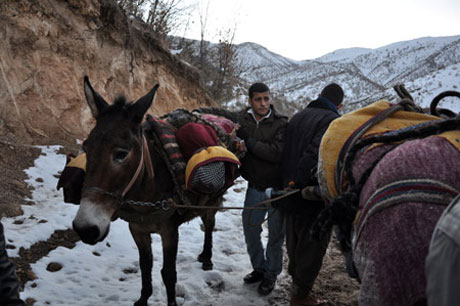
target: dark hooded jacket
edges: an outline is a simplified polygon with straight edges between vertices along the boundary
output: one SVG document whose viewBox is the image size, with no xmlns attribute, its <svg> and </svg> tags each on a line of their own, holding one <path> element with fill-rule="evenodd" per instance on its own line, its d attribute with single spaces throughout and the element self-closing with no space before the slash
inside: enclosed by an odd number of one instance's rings
<svg viewBox="0 0 460 306">
<path fill-rule="evenodd" d="M 258 123 L 250 113 L 248 113 L 249 108 L 242 111 L 239 115 L 239 125 L 248 132 L 249 138 L 246 142 L 246 146 L 248 150 L 245 156 L 241 161 L 242 165 L 240 169 L 241 175 L 248 181 L 250 186 L 254 187 L 260 190 L 270 187 L 281 187 L 281 165 L 284 142 L 284 136 L 287 125 L 288 118 L 278 113 L 271 104 L 271 113 L 269 118 L 264 119 Z"/>
<path fill-rule="evenodd" d="M 287 129 L 285 140 L 285 146 L 283 156 L 283 187 L 287 187 L 292 180 L 298 189 L 307 186 L 318 185 L 316 174 L 317 168 L 319 147 L 323 136 L 332 121 L 339 116 L 337 109 L 334 104 L 325 98 L 321 97 L 308 104 L 306 108 L 294 115 L 289 122 Z M 318 212 L 323 206 L 323 202 L 308 202 L 300 197 L 300 193 L 286 199 L 280 207 L 283 212 L 295 212 L 310 208 Z"/>
</svg>

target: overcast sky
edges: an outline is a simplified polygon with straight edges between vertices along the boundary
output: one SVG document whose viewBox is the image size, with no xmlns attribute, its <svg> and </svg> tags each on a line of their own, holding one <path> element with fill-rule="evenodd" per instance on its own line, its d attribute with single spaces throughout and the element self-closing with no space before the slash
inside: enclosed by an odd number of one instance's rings
<svg viewBox="0 0 460 306">
<path fill-rule="evenodd" d="M 217 29 L 237 27 L 235 43 L 250 42 L 257 43 L 280 55 L 296 60 L 313 59 L 338 49 L 354 47 L 375 48 L 396 42 L 429 36 L 445 36 L 460 35 L 460 0 L 346 0 L 282 0 L 210 0 L 205 40 L 215 41 Z M 195 28 L 187 33 L 189 38 L 200 39 L 199 18 L 195 23 Z M 202 12 L 204 11 L 208 0 L 194 0 L 200 2 Z"/>
</svg>

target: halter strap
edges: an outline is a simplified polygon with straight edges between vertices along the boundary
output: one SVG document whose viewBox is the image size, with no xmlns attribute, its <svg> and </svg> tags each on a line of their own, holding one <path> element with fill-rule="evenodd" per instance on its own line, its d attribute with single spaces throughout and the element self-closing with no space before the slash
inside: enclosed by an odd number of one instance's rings
<svg viewBox="0 0 460 306">
<path fill-rule="evenodd" d="M 122 198 L 126 197 L 125 196 L 132 187 L 137 179 L 145 163 L 149 177 L 149 178 L 153 178 L 154 177 L 154 173 L 153 166 L 151 160 L 149 151 L 147 141 L 144 134 L 142 134 L 143 141 L 142 142 L 141 156 L 138 167 L 137 167 L 136 171 L 128 184 L 123 191 L 121 195 Z"/>
<path fill-rule="evenodd" d="M 154 170 L 151 159 L 147 141 L 145 137 L 145 135 L 143 135 L 143 149 L 145 150 L 144 157 L 144 161 L 147 167 L 148 174 L 150 179 L 154 178 Z"/>
</svg>

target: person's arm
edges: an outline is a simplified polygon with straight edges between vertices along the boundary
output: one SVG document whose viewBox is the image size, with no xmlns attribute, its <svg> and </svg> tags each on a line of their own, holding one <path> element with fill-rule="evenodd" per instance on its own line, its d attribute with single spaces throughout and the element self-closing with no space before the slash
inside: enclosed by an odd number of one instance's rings
<svg viewBox="0 0 460 306">
<path fill-rule="evenodd" d="M 287 121 L 285 124 L 281 125 L 277 130 L 273 139 L 268 141 L 263 141 L 257 140 L 252 137 L 248 137 L 245 141 L 248 151 L 255 155 L 259 158 L 263 160 L 275 163 L 281 162 L 282 158 L 282 154 L 284 145 L 284 137 L 285 131 L 287 127 Z"/>
<path fill-rule="evenodd" d="M 321 121 L 310 142 L 308 146 L 303 153 L 298 165 L 294 180 L 298 188 L 302 188 L 306 186 L 310 186 L 318 184 L 316 176 L 315 177 L 318 161 L 319 149 L 321 142 L 323 136 L 333 119 L 328 117 Z"/>
<path fill-rule="evenodd" d="M 4 234 L 3 224 L 0 221 L 0 299 L 1 305 L 16 306 L 22 306 L 26 304 L 20 299 L 19 294 L 19 281 L 17 277 L 14 264 L 8 259 Z"/>
</svg>

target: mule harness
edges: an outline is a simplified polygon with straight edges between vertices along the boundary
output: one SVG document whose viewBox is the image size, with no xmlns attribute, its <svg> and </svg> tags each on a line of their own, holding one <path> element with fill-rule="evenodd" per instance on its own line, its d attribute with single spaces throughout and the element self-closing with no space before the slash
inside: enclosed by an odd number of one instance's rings
<svg viewBox="0 0 460 306">
<path fill-rule="evenodd" d="M 128 184 L 123 191 L 121 195 L 122 199 L 124 197 L 132 187 L 137 179 L 141 171 L 144 166 L 147 168 L 148 175 L 150 179 L 154 179 L 154 171 L 152 163 L 150 156 L 149 147 L 148 149 L 147 141 L 144 134 L 142 132 L 142 141 L 141 156 L 138 167 L 137 167 L 136 171 Z"/>
</svg>

